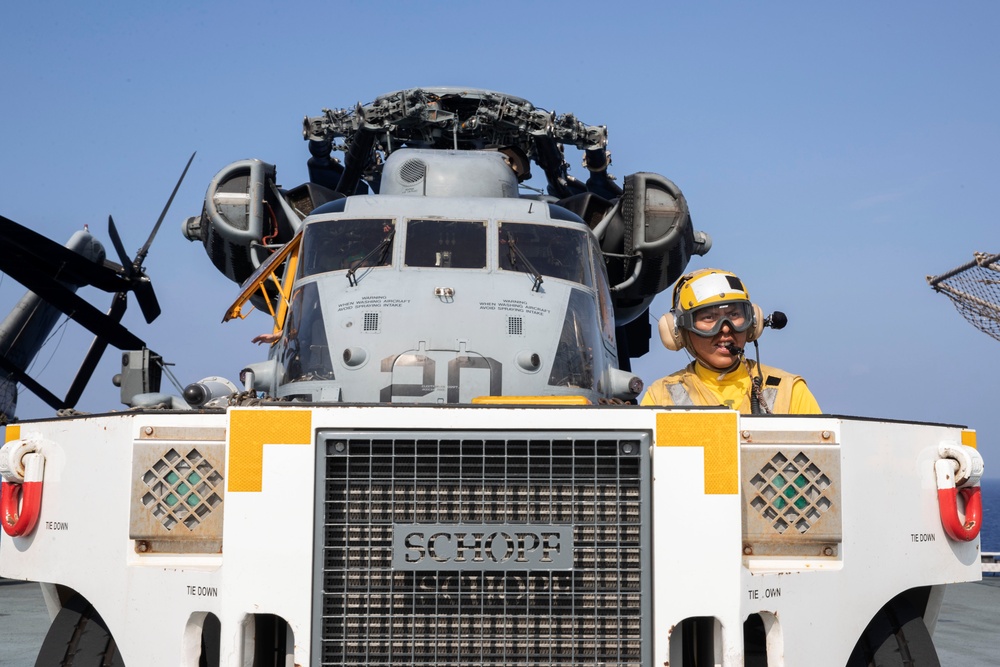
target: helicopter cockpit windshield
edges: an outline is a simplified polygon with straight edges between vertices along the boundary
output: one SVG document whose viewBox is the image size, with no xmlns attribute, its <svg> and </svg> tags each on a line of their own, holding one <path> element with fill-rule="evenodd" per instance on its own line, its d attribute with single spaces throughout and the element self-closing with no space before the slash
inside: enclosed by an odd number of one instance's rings
<svg viewBox="0 0 1000 667">
<path fill-rule="evenodd" d="M 482 269 L 486 268 L 487 250 L 486 221 L 461 221 L 434 219 L 412 219 L 407 222 L 405 254 L 405 265 L 409 267 L 431 267 L 461 269 Z"/>
<path fill-rule="evenodd" d="M 301 277 L 333 271 L 355 271 L 362 268 L 386 266 L 391 263 L 394 227 L 392 219 L 346 219 L 341 220 L 313 222 L 305 227 Z"/>
<path fill-rule="evenodd" d="M 288 319 L 277 348 L 277 355 L 283 370 L 284 382 L 296 382 L 312 380 L 331 380 L 335 378 L 323 316 L 323 310 L 319 292 L 316 282 L 308 282 L 294 290 L 292 295 Z"/>
<path fill-rule="evenodd" d="M 534 224 L 504 222 L 499 224 L 499 269 L 509 271 L 517 271 L 576 282 L 590 287 L 594 286 L 589 253 L 589 237 L 585 230 Z"/>
</svg>

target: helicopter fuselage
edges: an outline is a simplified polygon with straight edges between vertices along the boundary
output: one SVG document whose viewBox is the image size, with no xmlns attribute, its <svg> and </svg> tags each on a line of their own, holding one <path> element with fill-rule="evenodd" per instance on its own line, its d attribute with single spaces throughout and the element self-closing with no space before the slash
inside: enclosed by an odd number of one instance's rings
<svg viewBox="0 0 1000 667">
<path fill-rule="evenodd" d="M 479 396 L 565 394 L 600 399 L 620 384 L 609 288 L 597 241 L 584 222 L 566 210 L 540 201 L 492 198 L 453 198 L 381 195 L 352 197 L 332 203 L 342 211 L 312 214 L 303 223 L 297 273 L 281 338 L 273 346 L 273 395 L 317 401 L 467 403 Z"/>
</svg>

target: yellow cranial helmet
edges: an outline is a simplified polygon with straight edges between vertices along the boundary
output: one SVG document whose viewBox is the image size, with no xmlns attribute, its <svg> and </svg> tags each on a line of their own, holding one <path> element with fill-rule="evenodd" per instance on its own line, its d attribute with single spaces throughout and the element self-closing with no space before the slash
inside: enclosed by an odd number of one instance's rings
<svg viewBox="0 0 1000 667">
<path fill-rule="evenodd" d="M 763 325 L 763 318 L 759 308 L 750 301 L 748 292 L 742 281 L 733 273 L 717 269 L 701 269 L 680 277 L 673 290 L 672 311 L 660 318 L 659 327 L 661 339 L 667 348 L 675 351 L 687 346 L 686 335 L 691 334 L 705 337 L 714 336 L 726 323 L 734 331 L 740 332 L 747 331 L 747 341 L 753 341 L 760 335 Z"/>
<path fill-rule="evenodd" d="M 750 301 L 749 294 L 741 280 L 733 273 L 716 269 L 702 269 L 686 275 L 679 279 L 674 289 L 673 296 L 673 309 L 689 312 L 709 304 L 739 301 Z"/>
</svg>

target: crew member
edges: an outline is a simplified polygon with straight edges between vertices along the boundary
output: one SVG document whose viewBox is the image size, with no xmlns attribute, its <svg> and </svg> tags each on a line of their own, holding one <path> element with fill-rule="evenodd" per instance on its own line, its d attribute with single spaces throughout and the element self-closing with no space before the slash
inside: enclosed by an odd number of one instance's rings
<svg viewBox="0 0 1000 667">
<path fill-rule="evenodd" d="M 659 320 L 659 332 L 666 348 L 676 351 L 685 347 L 695 360 L 685 368 L 652 383 L 641 400 L 641 405 L 670 405 L 725 406 L 747 414 L 817 414 L 822 411 L 802 378 L 779 369 L 758 364 L 745 358 L 744 347 L 759 337 L 764 327 L 764 319 L 758 306 L 752 303 L 743 282 L 732 273 L 716 269 L 703 269 L 688 274 L 679 279 L 673 291 L 672 309 Z"/>
</svg>

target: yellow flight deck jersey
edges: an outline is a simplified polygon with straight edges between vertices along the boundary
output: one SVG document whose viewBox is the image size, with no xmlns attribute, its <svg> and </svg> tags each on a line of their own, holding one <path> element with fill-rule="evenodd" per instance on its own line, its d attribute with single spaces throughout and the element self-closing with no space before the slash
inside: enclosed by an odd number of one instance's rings
<svg viewBox="0 0 1000 667">
<path fill-rule="evenodd" d="M 719 373 L 693 361 L 683 369 L 656 381 L 648 388 L 640 403 L 641 405 L 710 406 L 720 405 L 735 409 L 744 414 L 751 414 L 750 397 L 752 382 L 745 365 L 741 364 L 735 369 L 719 378 Z M 821 414 L 821 409 L 802 378 L 773 367 L 761 365 L 763 376 L 762 393 L 771 412 L 775 414 Z M 756 363 L 751 361 L 751 366 L 756 376 Z"/>
</svg>

